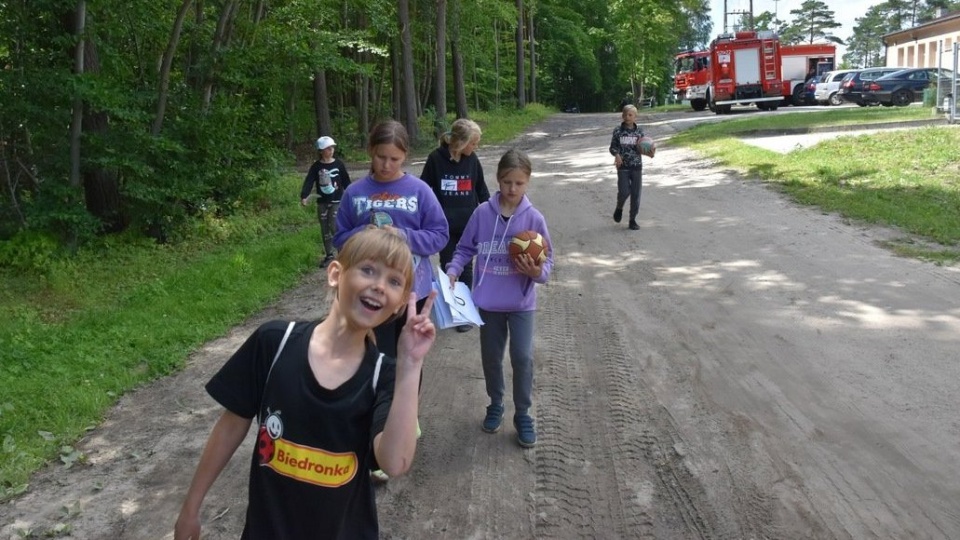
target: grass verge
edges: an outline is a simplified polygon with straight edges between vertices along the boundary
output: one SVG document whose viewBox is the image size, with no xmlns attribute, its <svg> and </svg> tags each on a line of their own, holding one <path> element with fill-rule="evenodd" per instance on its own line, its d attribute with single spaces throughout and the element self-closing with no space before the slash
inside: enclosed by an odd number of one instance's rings
<svg viewBox="0 0 960 540">
<path fill-rule="evenodd" d="M 905 130 L 878 130 L 872 134 L 842 136 L 784 154 L 757 147 L 743 142 L 738 136 L 780 129 L 794 131 L 832 126 L 865 126 L 871 124 L 932 118 L 929 109 L 911 107 L 902 109 L 871 108 L 863 109 L 846 108 L 813 113 L 808 112 L 777 115 L 752 115 L 748 118 L 699 126 L 675 136 L 671 143 L 691 147 L 747 175 L 779 187 L 796 201 L 863 222 L 895 227 L 907 233 L 904 240 L 886 244 L 895 252 L 941 264 L 954 264 L 960 259 L 960 158 L 955 150 L 960 147 L 960 130 L 950 126 L 931 126 Z"/>
<path fill-rule="evenodd" d="M 175 245 L 156 245 L 151 242 L 112 238 L 36 275 L 3 271 L 0 312 L 0 386 L 4 389 L 0 403 L 0 500 L 24 491 L 30 474 L 48 460 L 58 458 L 67 467 L 84 458 L 71 445 L 100 421 L 105 410 L 126 392 L 146 382 L 181 369 L 189 352 L 261 309 L 316 265 L 318 236 L 313 213 L 301 208 L 290 193 L 298 193 L 300 178 L 291 174 L 278 183 L 269 211 L 206 222 L 219 226 L 215 235 L 207 233 Z"/>
</svg>

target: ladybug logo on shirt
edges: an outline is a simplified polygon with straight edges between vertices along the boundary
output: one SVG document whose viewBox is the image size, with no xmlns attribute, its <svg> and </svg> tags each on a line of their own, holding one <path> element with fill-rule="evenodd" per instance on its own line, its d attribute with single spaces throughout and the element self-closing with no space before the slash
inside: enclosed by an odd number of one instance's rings
<svg viewBox="0 0 960 540">
<path fill-rule="evenodd" d="M 354 479 L 359 469 L 359 457 L 355 451 L 333 452 L 320 448 L 303 445 L 283 438 L 284 427 L 280 411 L 272 412 L 267 408 L 267 416 L 258 429 L 256 448 L 256 453 L 260 466 L 268 468 L 279 474 L 298 481 L 324 487 L 339 487 L 345 485 Z"/>
<path fill-rule="evenodd" d="M 259 456 L 261 465 L 270 463 L 274 458 L 276 447 L 275 441 L 281 437 L 283 430 L 283 424 L 278 412 L 274 413 L 270 413 L 265 421 L 261 425 L 258 432 L 257 443 L 257 452 Z"/>
</svg>

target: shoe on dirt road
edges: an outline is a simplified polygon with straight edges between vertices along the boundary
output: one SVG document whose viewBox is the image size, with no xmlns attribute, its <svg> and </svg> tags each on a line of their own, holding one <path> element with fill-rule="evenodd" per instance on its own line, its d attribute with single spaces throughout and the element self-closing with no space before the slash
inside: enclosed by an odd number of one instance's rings
<svg viewBox="0 0 960 540">
<path fill-rule="evenodd" d="M 496 433 L 501 429 L 504 412 L 504 408 L 503 404 L 492 404 L 487 406 L 485 419 L 484 420 L 482 426 L 483 431 L 490 433 Z"/>
<path fill-rule="evenodd" d="M 535 446 L 537 441 L 537 437 L 535 428 L 534 421 L 529 415 L 516 415 L 514 418 L 514 425 L 517 431 L 517 439 L 519 444 L 524 448 L 531 448 Z"/>
</svg>

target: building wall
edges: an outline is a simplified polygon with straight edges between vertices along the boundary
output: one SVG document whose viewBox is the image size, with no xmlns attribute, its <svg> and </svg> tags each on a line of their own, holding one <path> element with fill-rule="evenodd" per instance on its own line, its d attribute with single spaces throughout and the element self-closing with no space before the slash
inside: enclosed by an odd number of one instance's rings
<svg viewBox="0 0 960 540">
<path fill-rule="evenodd" d="M 953 45 L 960 41 L 960 16 L 954 15 L 941 21 L 931 23 L 885 36 L 885 41 L 887 46 L 886 57 L 886 66 L 893 67 L 935 67 L 939 65 L 947 69 L 952 69 L 953 61 Z"/>
</svg>

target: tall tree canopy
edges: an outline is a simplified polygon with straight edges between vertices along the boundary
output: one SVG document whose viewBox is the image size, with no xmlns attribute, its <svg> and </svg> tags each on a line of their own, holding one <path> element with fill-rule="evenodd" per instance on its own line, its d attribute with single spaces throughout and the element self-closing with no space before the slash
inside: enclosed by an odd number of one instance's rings
<svg viewBox="0 0 960 540">
<path fill-rule="evenodd" d="M 0 266 L 46 237 L 73 245 L 98 235 L 132 229 L 164 241 L 175 240 L 192 220 L 238 211 L 273 181 L 278 170 L 319 135 L 334 135 L 344 148 L 361 148 L 371 123 L 386 117 L 398 117 L 425 146 L 446 118 L 429 118 L 428 108 L 442 113 L 455 101 L 457 113 L 517 106 L 531 99 L 557 107 L 576 102 L 583 110 L 611 110 L 631 86 L 648 94 L 667 92 L 670 60 L 676 51 L 710 41 L 708 0 L 473 0 L 309 0 L 148 0 L 0 0 L 0 225 Z M 438 31 L 438 16 L 446 22 L 445 32 Z"/>
<path fill-rule="evenodd" d="M 841 27 L 841 23 L 836 21 L 834 12 L 823 2 L 819 0 L 805 0 L 799 8 L 791 10 L 790 14 L 794 16 L 792 23 L 781 32 L 781 39 L 787 43 L 813 43 L 818 41 L 829 40 L 839 42 L 843 42 L 829 31 Z"/>
</svg>

